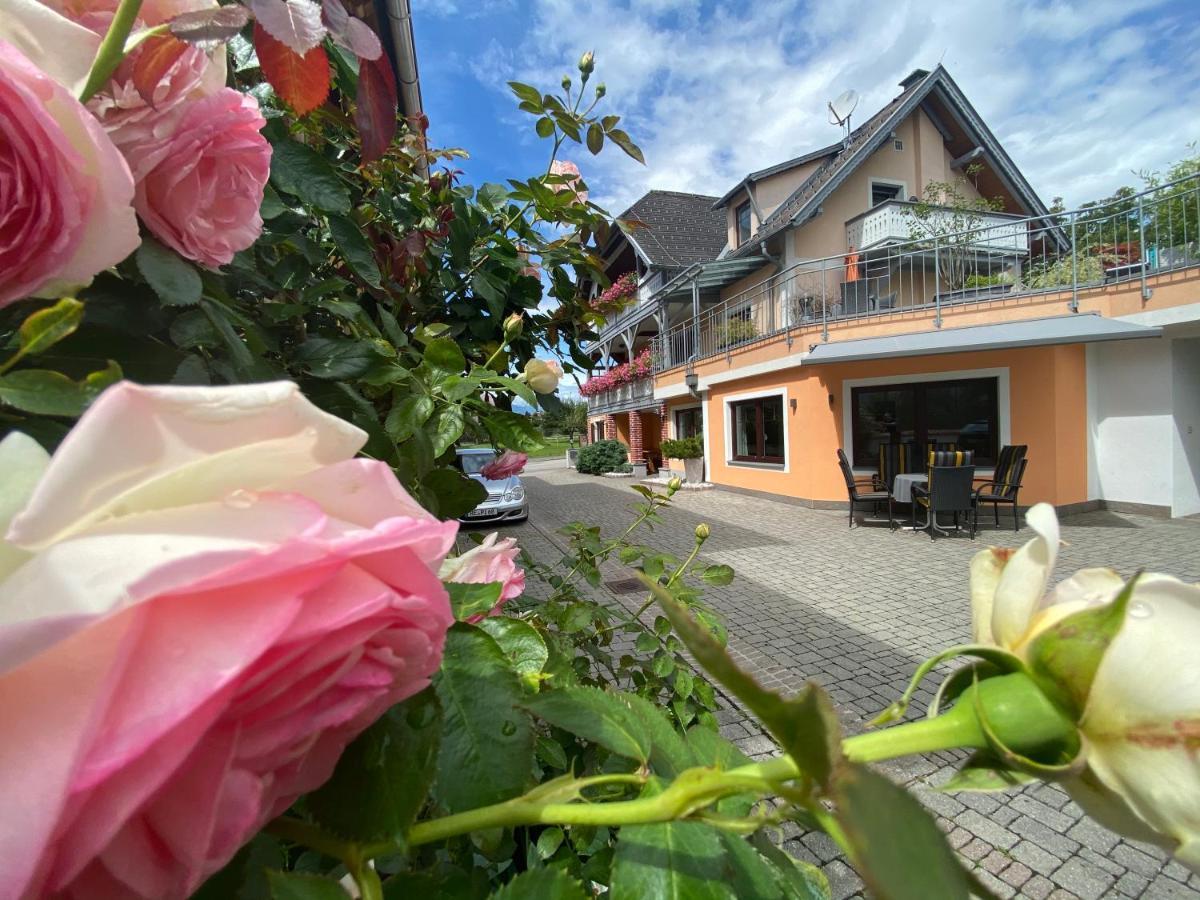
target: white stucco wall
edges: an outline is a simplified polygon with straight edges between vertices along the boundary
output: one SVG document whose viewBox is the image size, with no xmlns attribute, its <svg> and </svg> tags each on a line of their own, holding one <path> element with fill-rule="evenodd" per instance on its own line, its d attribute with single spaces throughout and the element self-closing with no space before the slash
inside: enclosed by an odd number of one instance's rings
<svg viewBox="0 0 1200 900">
<path fill-rule="evenodd" d="M 1088 346 L 1089 498 L 1158 506 L 1178 517 L 1200 513 L 1200 338 L 1165 338 L 1097 344 Z"/>
<path fill-rule="evenodd" d="M 1172 414 L 1172 372 L 1170 342 L 1162 338 L 1142 341 L 1121 341 L 1087 346 L 1089 426 L 1089 496 L 1094 499 L 1161 506 L 1169 509 L 1172 505 L 1174 422 Z"/>
<path fill-rule="evenodd" d="M 1173 516 L 1184 516 L 1200 513 L 1200 337 L 1172 340 L 1173 406 L 1174 429 L 1173 444 Z"/>
</svg>

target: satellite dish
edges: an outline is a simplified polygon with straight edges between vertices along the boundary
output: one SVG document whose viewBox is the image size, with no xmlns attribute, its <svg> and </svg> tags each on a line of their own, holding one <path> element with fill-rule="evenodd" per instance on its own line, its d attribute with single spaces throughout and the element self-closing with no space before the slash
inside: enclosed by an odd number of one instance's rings
<svg viewBox="0 0 1200 900">
<path fill-rule="evenodd" d="M 858 93 L 853 90 L 847 90 L 841 94 L 834 100 L 828 104 L 830 124 L 845 125 L 849 120 L 851 114 L 856 107 L 859 99 Z"/>
</svg>

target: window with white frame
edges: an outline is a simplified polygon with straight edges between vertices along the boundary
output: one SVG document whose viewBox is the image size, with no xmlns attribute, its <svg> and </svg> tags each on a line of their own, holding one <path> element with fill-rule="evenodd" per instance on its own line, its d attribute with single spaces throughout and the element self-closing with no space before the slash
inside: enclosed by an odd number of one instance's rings
<svg viewBox="0 0 1200 900">
<path fill-rule="evenodd" d="M 888 201 L 904 198 L 905 185 L 901 183 L 872 179 L 870 185 L 871 194 L 870 201 L 872 208 Z"/>
</svg>

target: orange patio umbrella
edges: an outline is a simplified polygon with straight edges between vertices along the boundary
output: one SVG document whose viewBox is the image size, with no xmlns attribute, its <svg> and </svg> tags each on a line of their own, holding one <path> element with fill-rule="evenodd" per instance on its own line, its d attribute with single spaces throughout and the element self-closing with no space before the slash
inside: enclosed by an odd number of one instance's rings
<svg viewBox="0 0 1200 900">
<path fill-rule="evenodd" d="M 846 269 L 845 281 L 857 281 L 860 277 L 858 266 L 859 260 L 859 254 L 852 243 L 849 247 L 849 251 L 844 258 L 844 262 Z"/>
</svg>

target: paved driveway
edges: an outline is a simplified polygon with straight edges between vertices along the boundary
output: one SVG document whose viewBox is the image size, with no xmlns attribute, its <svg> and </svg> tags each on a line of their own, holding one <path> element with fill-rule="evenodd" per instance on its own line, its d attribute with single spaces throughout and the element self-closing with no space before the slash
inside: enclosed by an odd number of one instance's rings
<svg viewBox="0 0 1200 900">
<path fill-rule="evenodd" d="M 732 586 L 708 589 L 707 597 L 728 621 L 731 648 L 765 684 L 791 691 L 813 678 L 830 691 L 847 730 L 854 732 L 898 695 L 918 663 L 937 651 L 969 639 L 968 561 L 986 543 L 1017 547 L 1030 532 L 985 531 L 974 543 L 964 538 L 940 539 L 870 527 L 847 529 L 844 513 L 808 509 L 786 502 L 719 490 L 678 494 L 662 525 L 642 541 L 680 555 L 691 549 L 694 526 L 707 521 L 713 529 L 701 561 L 730 564 L 738 573 Z M 948 832 L 951 842 L 1000 896 L 1061 899 L 1102 897 L 1200 898 L 1200 879 L 1153 848 L 1124 841 L 1086 819 L 1058 788 L 1041 785 L 1010 794 L 940 794 L 927 787 L 945 780 L 962 755 L 950 753 L 886 766 L 893 777 L 911 783 Z M 1200 582 L 1200 521 L 1160 520 L 1096 512 L 1065 519 L 1059 575 L 1090 565 L 1108 565 L 1127 575 L 1142 567 Z M 533 464 L 524 478 L 531 501 L 531 521 L 509 529 L 534 556 L 550 563 L 559 557 L 557 528 L 578 519 L 601 525 L 608 534 L 629 523 L 627 508 L 634 498 L 627 481 L 577 475 L 556 461 Z M 795 835 L 787 849 L 824 866 L 837 898 L 860 896 L 862 885 L 824 835 Z M 774 744 L 737 710 L 722 711 L 723 732 L 752 757 L 771 754 Z M 931 694 L 920 695 L 912 713 L 920 714 Z M 618 564 L 605 579 L 629 577 Z"/>
</svg>

